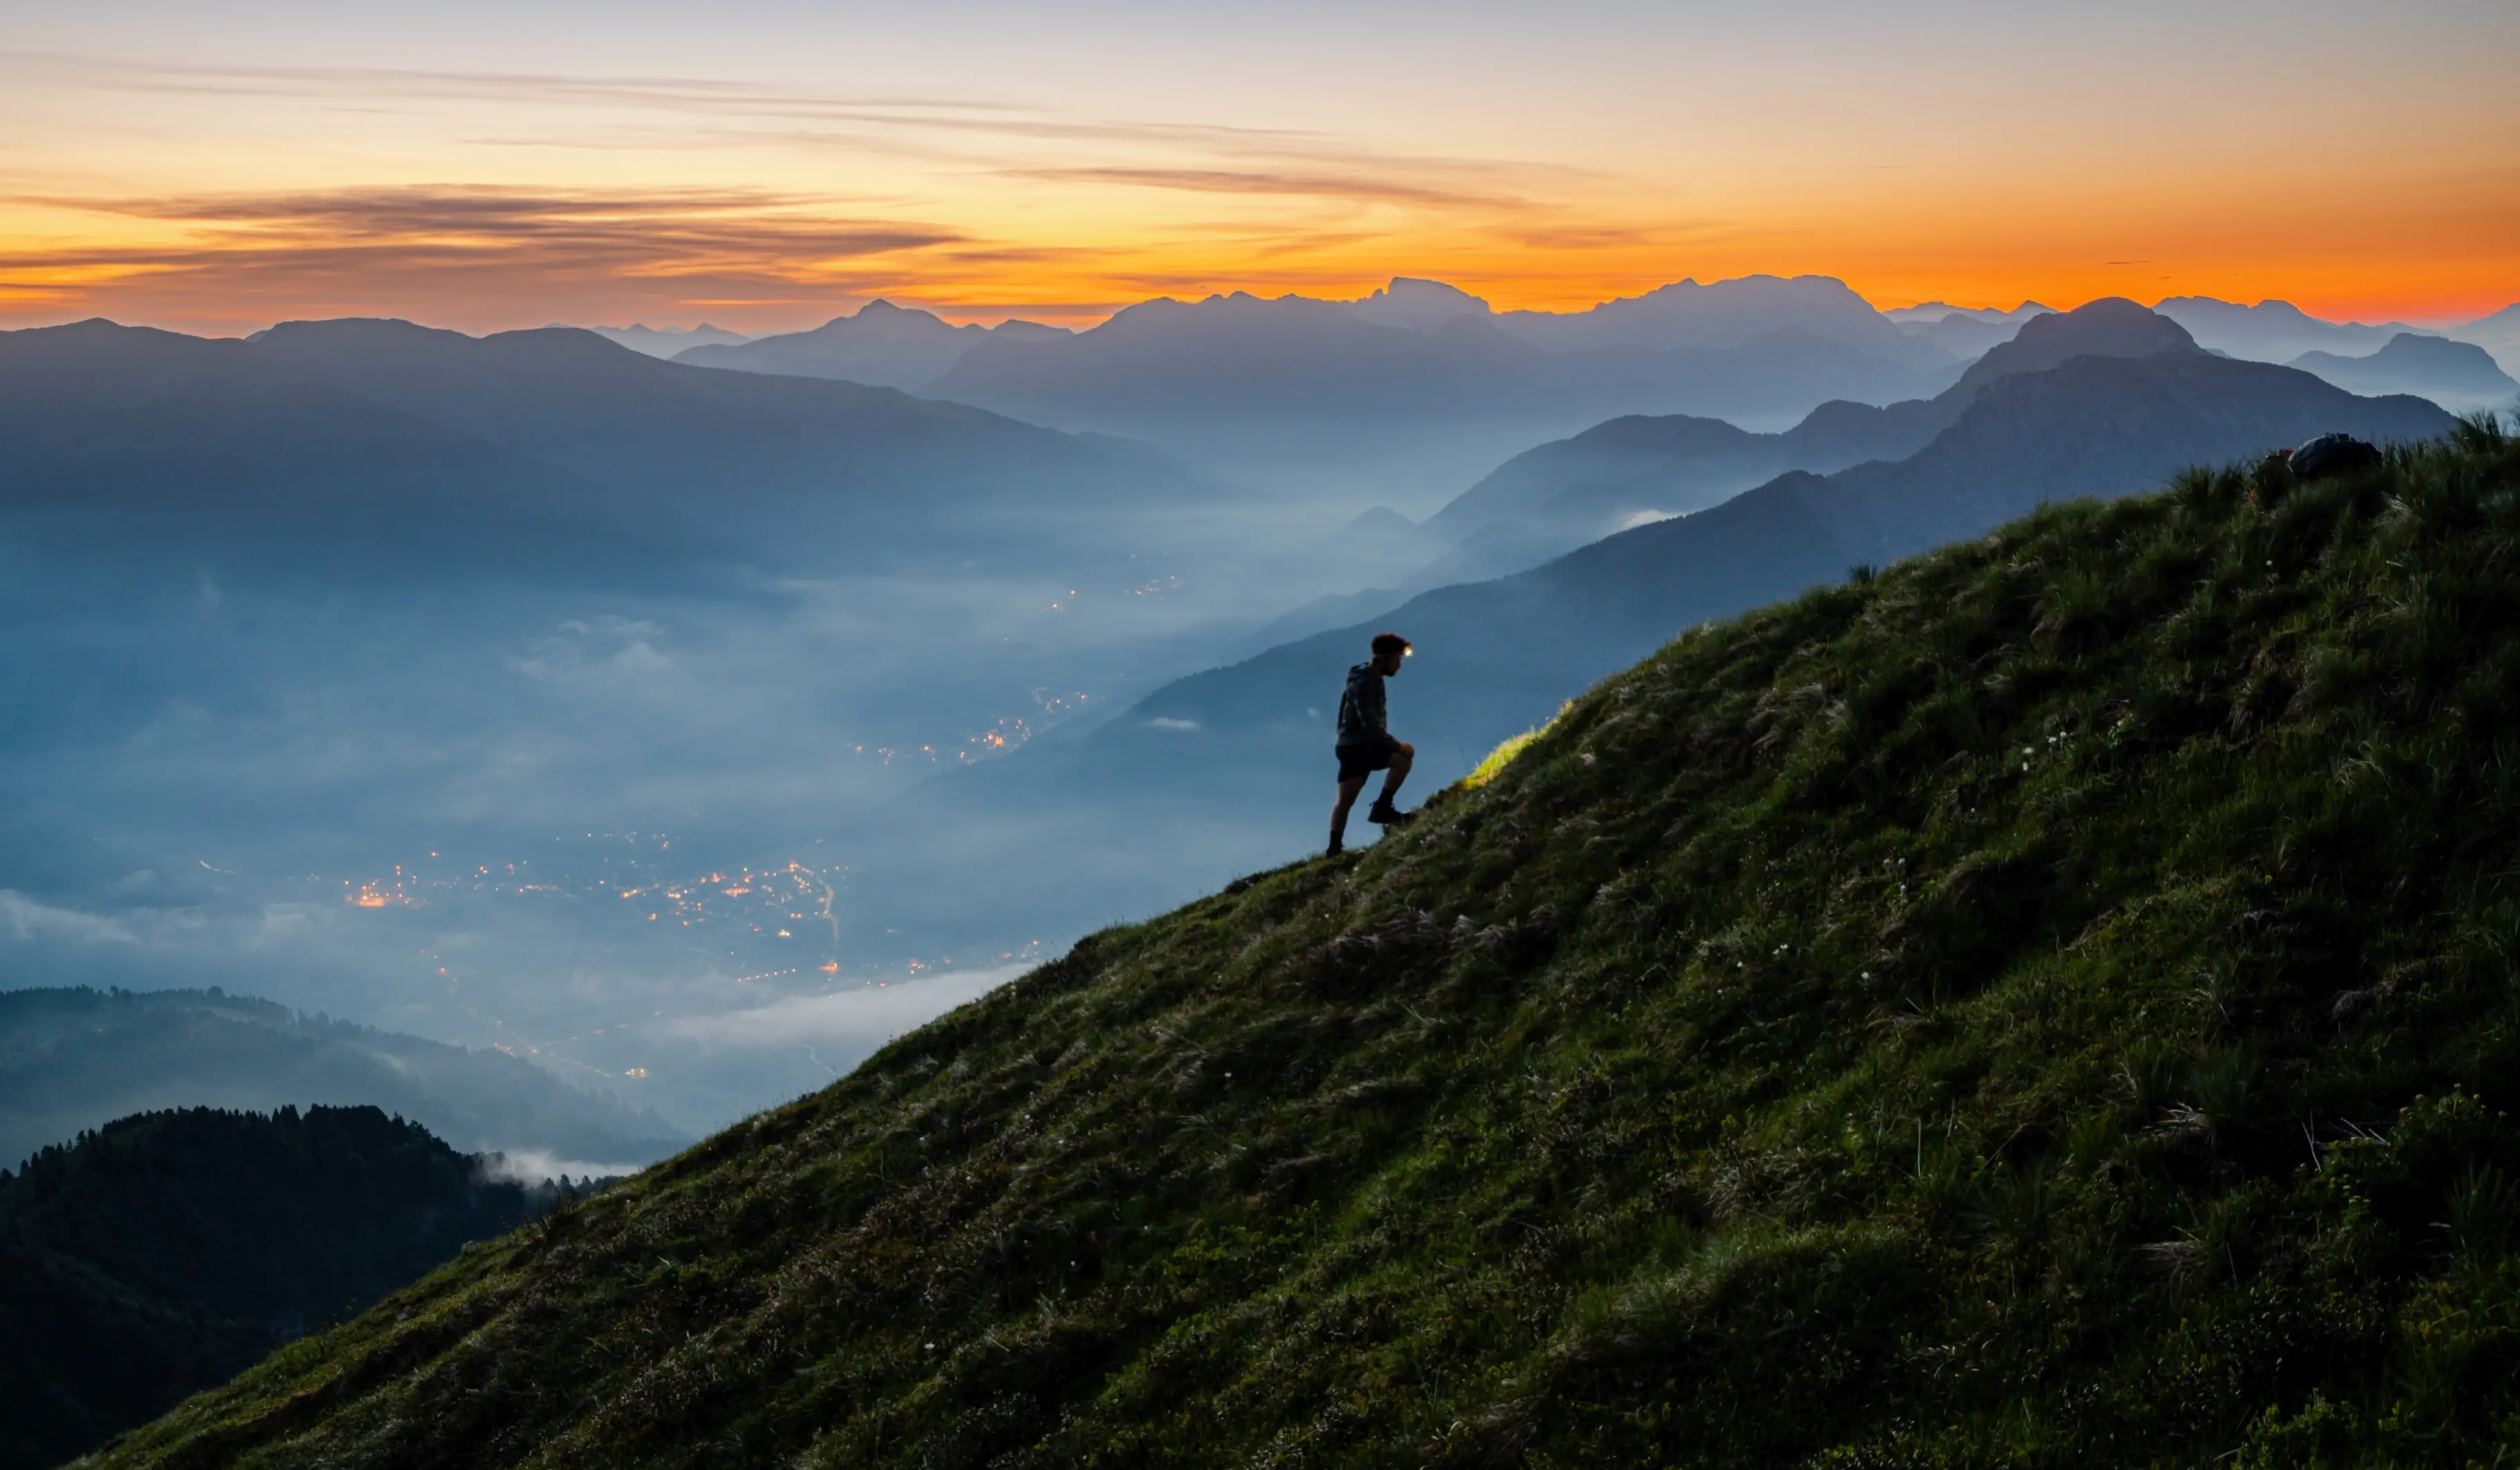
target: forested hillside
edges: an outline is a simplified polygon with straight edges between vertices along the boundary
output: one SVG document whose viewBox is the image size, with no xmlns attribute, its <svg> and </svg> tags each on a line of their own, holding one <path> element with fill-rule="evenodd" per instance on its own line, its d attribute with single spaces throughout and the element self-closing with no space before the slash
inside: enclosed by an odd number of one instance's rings
<svg viewBox="0 0 2520 1470">
<path fill-rule="evenodd" d="M 422 1125 L 462 1152 L 539 1152 L 569 1160 L 643 1165 L 692 1141 L 651 1111 L 634 1112 L 616 1097 L 584 1091 L 528 1061 L 491 1048 L 467 1048 L 295 1012 L 287 1006 L 219 989 L 100 990 L 82 987 L 0 991 L 0 1168 L 14 1168 L 34 1151 L 132 1114 L 191 1106 L 267 1113 L 286 1104 L 371 1104 Z"/>
<path fill-rule="evenodd" d="M 847 1079 L 479 1252 L 121 1443 L 110 1465 L 2297 1465 L 2494 1463 L 2520 1449 L 2519 1184 L 2520 707 L 2520 444 L 2476 427 L 2364 473 L 2296 484 L 2283 464 L 2185 477 L 2164 494 L 2055 506 L 1989 534 L 1687 636 L 1590 692 L 1526 748 L 1369 852 L 1264 873 L 1153 923 L 1096 935 L 1057 963 L 894 1044 Z"/>
<path fill-rule="evenodd" d="M 55 1464 L 241 1370 L 281 1343 L 348 1316 L 443 1263 L 467 1242 L 501 1233 L 556 1199 L 553 1188 L 484 1177 L 481 1160 L 457 1154 L 419 1126 L 367 1106 L 256 1114 L 198 1108 L 133 1116 L 36 1154 L 17 1175 L 0 1169 L 0 1468 L 32 1470 Z"/>
</svg>

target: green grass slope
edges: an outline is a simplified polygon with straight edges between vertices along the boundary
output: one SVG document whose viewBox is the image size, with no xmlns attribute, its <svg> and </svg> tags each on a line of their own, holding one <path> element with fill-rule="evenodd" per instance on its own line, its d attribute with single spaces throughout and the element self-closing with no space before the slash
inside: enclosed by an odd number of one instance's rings
<svg viewBox="0 0 2520 1470">
<path fill-rule="evenodd" d="M 2520 446 L 2479 428 L 2348 482 L 2200 474 L 2154 497 L 2054 508 L 1987 537 L 1687 637 L 1590 693 L 1482 788 L 1451 793 L 1395 842 L 1260 876 L 1156 922 L 1095 936 L 1059 961 L 895 1044 L 846 1080 L 462 1260 L 348 1326 L 291 1348 L 103 1455 L 111 1465 L 2271 1465 L 2501 1462 L 2520 1445 L 2520 1133 L 2507 1119 L 2520 1075 Z"/>
</svg>

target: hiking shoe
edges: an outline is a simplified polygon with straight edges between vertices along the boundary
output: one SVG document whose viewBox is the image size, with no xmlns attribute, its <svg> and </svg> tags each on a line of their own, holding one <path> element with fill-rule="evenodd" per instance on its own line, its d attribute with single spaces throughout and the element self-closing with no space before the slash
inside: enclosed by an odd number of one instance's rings
<svg viewBox="0 0 2520 1470">
<path fill-rule="evenodd" d="M 1343 840 L 1340 834 L 1331 834 L 1324 855 L 1333 857 L 1341 854 L 1344 850 Z"/>
<path fill-rule="evenodd" d="M 1416 811 L 1400 811 L 1384 802 L 1377 802 L 1368 813 L 1367 820 L 1374 824 L 1389 827 L 1404 825 L 1417 817 Z"/>
</svg>

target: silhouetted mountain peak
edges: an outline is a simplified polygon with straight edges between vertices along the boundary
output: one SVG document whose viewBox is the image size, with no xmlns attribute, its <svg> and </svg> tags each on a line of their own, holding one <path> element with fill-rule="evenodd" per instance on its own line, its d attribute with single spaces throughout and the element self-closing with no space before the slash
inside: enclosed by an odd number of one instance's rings
<svg viewBox="0 0 2520 1470">
<path fill-rule="evenodd" d="M 2071 311 L 2035 316 L 2024 323 L 2012 339 L 1992 348 L 1964 374 L 1952 392 L 1964 400 L 1993 379 L 2020 373 L 2050 370 L 2077 356 L 2143 357 L 2162 352 L 2202 352 L 2192 336 L 2180 324 L 2122 297 L 2094 300 Z"/>
<path fill-rule="evenodd" d="M 691 366 L 836 380 L 905 390 L 920 388 L 947 370 L 968 347 L 989 338 L 989 330 L 976 325 L 954 326 L 930 311 L 878 299 L 866 302 L 853 313 L 835 317 L 809 331 L 770 336 L 738 345 L 697 346 L 674 356 L 674 361 Z"/>
<path fill-rule="evenodd" d="M 2335 325 L 2313 317 L 2288 301 L 2277 299 L 2267 299 L 2253 305 L 2243 305 L 2209 297 L 2172 297 L 2157 302 L 2155 310 L 2166 312 L 2182 308 L 2193 308 L 2212 311 L 2244 311 L 2269 322 L 2278 322 L 2315 329 L 2322 329 Z"/>
<path fill-rule="evenodd" d="M 2320 350 L 2299 354 L 2287 365 L 2316 375 L 2352 392 L 2370 395 L 2411 391 L 2455 412 L 2498 407 L 2520 389 L 2520 383 L 2504 373 L 2491 353 L 2478 345 L 2421 333 L 2400 332 L 2368 355 L 2349 355 Z"/>
<path fill-rule="evenodd" d="M 417 343 L 450 342 L 465 336 L 450 329 L 428 328 L 400 318 L 343 317 L 327 319 L 284 321 L 249 335 L 246 341 L 274 345 L 312 342 L 331 344 L 370 344 L 398 345 Z"/>
<path fill-rule="evenodd" d="M 2467 366 L 2486 356 L 2481 348 L 2433 335 L 2409 332 L 2397 334 L 2371 357 L 2378 361 L 2434 364 L 2456 363 Z"/>
<path fill-rule="evenodd" d="M 1203 350 L 1230 354 L 1240 341 L 1263 342 L 1285 332 L 1329 332 L 1354 340 L 1375 330 L 1357 318 L 1347 304 L 1288 294 L 1271 299 L 1240 291 L 1216 294 L 1192 302 L 1167 297 L 1131 304 L 1090 331 L 1075 335 L 1077 345 L 1088 352 L 1133 343 L 1175 341 L 1197 344 Z M 1248 339 L 1237 339 L 1236 333 L 1252 334 Z"/>
<path fill-rule="evenodd" d="M 1420 331 L 1431 331 L 1463 317 L 1486 317 L 1493 310 L 1488 302 L 1447 283 L 1418 278 L 1394 277 L 1388 286 L 1350 305 L 1352 313 L 1372 324 Z"/>
<path fill-rule="evenodd" d="M 840 330 L 935 333 L 978 336 L 987 329 L 975 327 L 956 327 L 926 309 L 899 306 L 881 298 L 866 302 L 853 314 L 834 318 L 816 331 L 825 333 Z"/>
<path fill-rule="evenodd" d="M 1832 277 L 1755 275 L 1710 283 L 1685 279 L 1637 296 L 1603 302 L 1586 311 L 1567 313 L 1514 311 L 1496 318 L 1508 331 L 1552 352 L 1618 346 L 1703 350 L 1737 346 L 1784 329 L 1800 330 L 1824 341 L 1878 353 L 1897 361 L 1949 363 L 1950 357 L 1928 345 L 1912 341 L 1843 282 Z"/>
<path fill-rule="evenodd" d="M 2242 305 L 2208 297 L 2165 297 L 2153 309 L 2185 327 L 2205 349 L 2253 360 L 2286 363 L 2308 348 L 2351 352 L 2375 350 L 2393 333 L 2405 330 L 2404 324 L 2369 325 L 2358 322 L 2330 322 L 2312 316 L 2288 301 L 2271 299 L 2252 305 Z"/>
<path fill-rule="evenodd" d="M 349 318 L 281 323 L 254 337 L 259 355 L 285 372 L 339 387 L 403 410 L 436 418 L 451 401 L 473 400 L 503 414 L 516 406 L 501 395 L 516 391 L 580 393 L 596 384 L 651 386 L 672 370 L 664 360 L 644 354 L 592 331 L 573 327 L 532 328 L 474 337 L 453 330 L 428 327 L 398 319 Z M 483 434 L 481 424 L 467 424 L 466 432 Z"/>
</svg>

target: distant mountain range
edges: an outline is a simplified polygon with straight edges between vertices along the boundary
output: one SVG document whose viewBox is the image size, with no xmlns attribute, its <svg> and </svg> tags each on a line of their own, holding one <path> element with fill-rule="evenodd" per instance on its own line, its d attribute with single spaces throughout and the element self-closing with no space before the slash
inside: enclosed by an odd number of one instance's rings
<svg viewBox="0 0 2520 1470">
<path fill-rule="evenodd" d="M 2307 351 L 2319 350 L 2352 355 L 2375 351 L 2397 334 L 2416 330 L 2404 323 L 2373 325 L 2330 322 L 2311 316 L 2288 301 L 2270 299 L 2249 306 L 2205 297 L 2179 297 L 2162 299 L 2153 309 L 2182 325 L 2205 349 L 2258 361 L 2288 362 Z"/>
<path fill-rule="evenodd" d="M 1305 850 L 1328 806 L 1328 717 L 1341 672 L 1379 626 L 1400 629 L 1418 645 L 1391 695 L 1396 732 L 1420 744 L 1420 793 L 1458 775 L 1498 740 L 1545 719 L 1560 703 L 1696 621 L 1728 616 L 1935 544 L 1978 534 L 2046 501 L 2146 490 L 2189 465 L 2228 463 L 2338 429 L 2376 440 L 2419 440 L 2448 432 L 2454 420 L 2420 398 L 2360 398 L 2294 369 L 2212 356 L 2172 321 L 2126 301 L 2104 301 L 2030 323 L 2005 360 L 1991 357 L 1941 398 L 1873 412 L 1925 437 L 1912 452 L 1822 475 L 1797 470 L 1699 513 L 1628 529 L 1513 577 L 1431 589 L 1367 622 L 1338 627 L 1164 687 L 1088 737 L 1040 746 L 990 767 L 933 783 L 899 804 L 901 824 L 968 823 L 975 850 L 1012 831 L 1040 850 L 1071 850 L 1062 833 L 1112 828 L 1132 835 L 1115 850 L 1049 870 L 996 874 L 996 897 L 1015 924 L 1046 924 L 1049 912 L 1103 913 L 1118 890 L 1160 903 L 1233 871 Z M 872 876 L 859 900 L 904 917 L 928 905 L 936 877 L 908 869 Z M 1491 492 L 1495 500 L 1545 507 L 1582 496 L 1593 455 L 1567 452 L 1577 471 L 1565 484 L 1536 475 Z M 1682 446 L 1703 441 L 1692 424 L 1673 436 Z M 1200 834 L 1200 845 L 1174 841 L 1171 831 Z"/>
<path fill-rule="evenodd" d="M 2012 337 L 1980 356 L 1951 389 L 1935 397 L 1881 408 L 1842 401 L 1824 404 L 1788 432 L 1754 436 L 1718 421 L 1682 417 L 1621 419 L 1515 457 L 1444 507 L 1423 528 L 1426 536 L 1451 549 L 1409 583 L 1418 588 L 1511 574 L 1634 526 L 1697 511 L 1788 470 L 1826 474 L 1869 460 L 1901 460 L 1924 447 L 1952 425 L 1990 384 L 2014 374 L 2048 370 L 2077 355 L 2141 356 L 2194 346 L 2175 324 L 2128 303 L 2104 303 L 2067 317 L 2034 310 Z"/>
<path fill-rule="evenodd" d="M 2247 306 L 2204 297 L 2167 298 L 2154 309 L 2180 322 L 2209 350 L 2254 360 L 2299 364 L 2303 355 L 2315 352 L 2338 358 L 2368 358 L 2406 335 L 2421 341 L 2448 340 L 2483 346 L 2503 373 L 2520 374 L 2520 303 L 2467 324 L 2431 331 L 2397 322 L 2369 325 L 2358 322 L 2336 323 L 2311 316 L 2289 302 L 2271 299 Z M 2452 409 L 2472 395 L 2465 389 L 2453 389 L 2442 402 Z M 2388 390 L 2431 393 L 2391 377 Z M 2450 381 L 2464 382 L 2472 375 L 2472 369 L 2462 369 Z"/>
<path fill-rule="evenodd" d="M 844 383 L 714 371 L 653 359 L 573 328 L 469 337 L 393 320 L 287 323 L 245 341 L 211 341 L 102 322 L 0 334 L 0 514 L 104 515 L 118 534 L 163 533 L 188 545 L 234 543 L 267 556 L 351 547 L 373 560 L 399 557 L 435 575 L 468 565 L 586 561 L 608 567 L 725 560 L 801 567 L 880 564 L 926 555 L 1032 555 L 1044 541 L 1110 543 L 1116 517 L 1197 508 L 1214 493 L 1203 479 L 1148 447 L 1052 432 L 974 408 Z"/>
<path fill-rule="evenodd" d="M 1071 335 L 1063 329 L 1013 319 L 992 329 L 976 325 L 951 326 L 926 310 L 899 307 L 878 299 L 851 315 L 838 317 L 812 331 L 767 337 L 738 344 L 697 345 L 676 354 L 675 360 L 695 365 L 751 372 L 844 380 L 872 386 L 915 390 L 934 381 L 975 345 L 989 340 L 1053 341 Z"/>
<path fill-rule="evenodd" d="M 599 326 L 586 329 L 619 345 L 651 356 L 669 358 L 694 346 L 733 345 L 751 341 L 746 335 L 703 324 L 691 329 L 653 329 L 641 323 L 624 327 Z"/>
<path fill-rule="evenodd" d="M 490 1177 L 481 1159 L 463 1157 L 417 1125 L 366 1107 L 240 1113 L 198 1108 L 122 1118 L 0 1173 L 0 1470 L 46 1470 L 230 1377 L 279 1346 L 357 1312 L 449 1260 L 466 1244 L 505 1232 L 562 1197 L 551 1184 Z"/>
<path fill-rule="evenodd" d="M 950 325 L 930 313 L 878 302 L 810 332 L 682 350 L 680 363 L 895 386 L 1058 429 L 1144 438 L 1221 478 L 1332 498 L 1354 507 L 1381 501 L 1420 515 L 1432 496 L 1529 447 L 1624 415 L 1713 417 L 1753 432 L 1780 432 L 1831 398 L 1875 405 L 1934 396 L 1973 360 L 2050 309 L 2035 301 L 2007 309 L 1930 303 L 1881 313 L 1834 278 L 1755 276 L 1704 284 L 1688 280 L 1575 312 L 1504 311 L 1449 283 L 1403 277 L 1358 300 L 1234 295 L 1142 302 L 1082 333 L 1015 321 L 994 328 Z M 2246 306 L 2206 298 L 2170 298 L 2159 307 L 2210 351 L 2284 363 L 2310 351 L 2367 356 L 2409 328 L 2319 321 L 2279 300 Z"/>
<path fill-rule="evenodd" d="M 1975 356 L 2007 340 L 2030 318 L 2051 313 L 2054 309 L 2034 301 L 2026 301 L 2009 311 L 1997 308 L 1959 308 L 1937 302 L 1883 312 L 1910 336 L 1960 356 Z"/>
<path fill-rule="evenodd" d="M 2520 378 L 2520 304 L 2514 304 L 2485 317 L 2452 330 L 2450 336 L 2484 347 L 2496 357 L 2499 367 L 2507 373 Z"/>
<path fill-rule="evenodd" d="M 0 1168 L 126 1114 L 201 1106 L 267 1112 L 282 1106 L 375 1104 L 423 1124 L 460 1148 L 614 1165 L 643 1164 L 676 1151 L 690 1139 L 651 1111 L 635 1112 L 616 1099 L 581 1090 L 530 1062 L 494 1050 L 470 1049 L 295 1013 L 273 1002 L 212 990 L 105 991 L 81 988 L 0 991 Z"/>
<path fill-rule="evenodd" d="M 1093 330 L 1058 340 L 983 342 L 922 392 L 994 409 L 1034 423 L 1146 438 L 1215 474 L 1271 485 L 1418 504 L 1446 484 L 1458 484 L 1520 449 L 1621 414 L 1684 412 L 1779 428 L 1832 397 L 1883 403 L 1937 389 L 1958 374 L 1963 360 L 1905 334 L 1834 280 L 1809 277 L 1679 285 L 1579 313 L 1491 312 L 1485 302 L 1432 283 L 1402 281 L 1361 303 L 1240 295 L 1133 305 Z"/>
<path fill-rule="evenodd" d="M 2457 411 L 2499 410 L 2520 397 L 2520 383 L 2501 371 L 2493 355 L 2475 344 L 2413 333 L 2400 333 L 2373 353 L 2351 357 L 2324 351 L 2306 352 L 2289 363 L 2357 394 L 2412 393 Z"/>
</svg>

